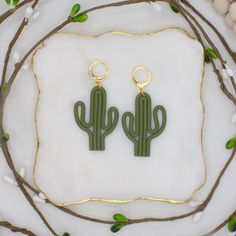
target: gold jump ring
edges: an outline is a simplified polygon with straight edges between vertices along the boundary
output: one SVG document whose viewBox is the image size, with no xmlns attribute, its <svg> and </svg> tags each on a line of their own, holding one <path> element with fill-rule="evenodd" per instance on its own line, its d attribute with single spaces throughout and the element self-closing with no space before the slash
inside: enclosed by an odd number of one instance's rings
<svg viewBox="0 0 236 236">
<path fill-rule="evenodd" d="M 110 68 L 109 67 L 106 63 L 99 60 L 96 60 L 92 62 L 89 67 L 89 74 L 92 79 L 96 82 L 99 87 L 100 83 L 108 77 Z M 97 65 L 100 64 L 104 66 L 105 70 L 104 75 L 100 76 L 102 75 L 96 75 L 94 71 L 94 69 L 93 71 L 95 65 Z"/>
<path fill-rule="evenodd" d="M 150 70 L 143 66 L 139 66 L 135 68 L 132 73 L 132 77 L 133 81 L 137 87 L 139 91 L 139 92 L 143 94 L 144 92 L 144 88 L 150 83 L 152 78 L 152 74 Z M 136 73 L 140 71 L 144 71 L 146 73 L 147 77 L 147 78 L 144 82 L 140 82 L 136 77 Z"/>
</svg>

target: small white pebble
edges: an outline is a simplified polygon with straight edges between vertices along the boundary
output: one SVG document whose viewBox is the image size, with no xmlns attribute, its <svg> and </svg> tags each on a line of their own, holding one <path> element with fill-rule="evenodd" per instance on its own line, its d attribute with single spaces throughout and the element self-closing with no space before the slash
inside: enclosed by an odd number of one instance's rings
<svg viewBox="0 0 236 236">
<path fill-rule="evenodd" d="M 41 203 L 45 203 L 45 200 L 41 198 L 37 195 L 34 195 L 33 198 L 34 202 Z"/>
<path fill-rule="evenodd" d="M 231 4 L 229 9 L 229 13 L 231 17 L 235 22 L 236 20 L 236 2 L 235 2 Z"/>
<path fill-rule="evenodd" d="M 19 170 L 19 174 L 23 179 L 26 175 L 26 169 L 23 167 L 22 166 Z"/>
<path fill-rule="evenodd" d="M 231 117 L 231 122 L 234 124 L 236 124 L 236 111 Z"/>
<path fill-rule="evenodd" d="M 192 221 L 193 223 L 197 223 L 202 219 L 203 213 L 204 212 L 200 212 L 196 213 L 196 214 L 192 216 Z"/>
<path fill-rule="evenodd" d="M 32 15 L 32 19 L 36 19 L 40 16 L 40 12 L 38 11 L 37 11 Z"/>
<path fill-rule="evenodd" d="M 40 198 L 44 200 L 48 199 L 47 198 L 46 195 L 41 192 L 40 191 L 39 196 Z"/>
<path fill-rule="evenodd" d="M 22 67 L 23 70 L 28 70 L 30 66 L 28 63 L 25 63 Z"/>
<path fill-rule="evenodd" d="M 225 68 L 227 73 L 229 77 L 234 77 L 234 73 L 232 69 L 227 65 L 229 64 L 225 64 Z"/>
<path fill-rule="evenodd" d="M 25 18 L 28 19 L 31 17 L 34 11 L 32 7 L 27 7 L 25 11 Z"/>
<path fill-rule="evenodd" d="M 224 19 L 225 24 L 230 28 L 232 29 L 235 23 L 234 21 L 229 14 L 230 13 L 226 14 L 225 18 Z"/>
<path fill-rule="evenodd" d="M 17 187 L 17 182 L 15 181 L 16 180 L 11 177 L 7 175 L 4 175 L 3 178 L 5 182 L 9 184 L 16 185 Z"/>
<path fill-rule="evenodd" d="M 194 208 L 202 204 L 202 202 L 200 201 L 194 200 L 190 200 L 192 201 L 188 202 L 188 206 Z"/>
<path fill-rule="evenodd" d="M 156 2 L 151 2 L 149 3 L 153 6 L 155 10 L 160 11 L 162 10 L 162 8 L 160 4 Z"/>
<path fill-rule="evenodd" d="M 18 63 L 20 58 L 20 53 L 19 52 L 15 52 L 13 55 L 13 56 L 15 63 Z"/>
<path fill-rule="evenodd" d="M 225 15 L 228 11 L 230 6 L 230 2 L 227 0 L 214 0 L 213 2 L 213 6 L 218 13 L 222 15 Z"/>
</svg>

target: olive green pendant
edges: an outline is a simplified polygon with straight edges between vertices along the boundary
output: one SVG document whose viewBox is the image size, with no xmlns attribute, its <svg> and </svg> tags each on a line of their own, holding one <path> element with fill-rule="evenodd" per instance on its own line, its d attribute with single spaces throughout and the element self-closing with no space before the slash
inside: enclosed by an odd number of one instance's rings
<svg viewBox="0 0 236 236">
<path fill-rule="evenodd" d="M 135 115 L 130 112 L 124 112 L 122 119 L 122 124 L 124 131 L 126 135 L 134 144 L 134 156 L 141 156 L 145 157 L 150 156 L 151 146 L 151 141 L 155 138 L 162 134 L 166 126 L 167 118 L 166 111 L 163 106 L 159 105 L 154 108 L 153 113 L 154 126 L 152 129 L 152 103 L 151 98 L 148 94 L 143 91 L 145 86 L 151 81 L 151 72 L 144 67 L 137 67 L 134 71 L 132 75 L 133 80 L 137 87 L 140 93 L 137 96 L 135 102 Z M 144 70 L 148 75 L 148 80 L 145 82 L 141 82 L 137 81 L 135 77 L 135 73 L 140 70 Z M 161 113 L 161 122 L 160 120 L 158 114 Z"/>
<path fill-rule="evenodd" d="M 153 112 L 154 128 L 152 128 L 152 105 L 150 96 L 146 93 L 142 94 L 138 94 L 136 98 L 135 107 L 135 112 L 134 116 L 131 112 L 127 112 L 123 114 L 122 121 L 123 128 L 126 135 L 134 144 L 134 156 L 150 156 L 150 151 L 151 141 L 155 138 L 159 136 L 164 130 L 166 125 L 166 111 L 164 107 L 159 105 L 154 108 Z M 162 122 L 159 121 L 158 115 L 159 111 L 162 115 Z"/>
<path fill-rule="evenodd" d="M 102 77 L 95 76 L 92 72 L 92 67 L 97 64 L 102 62 L 96 61 L 91 64 L 90 69 L 90 74 L 92 78 L 97 82 L 97 86 L 92 89 L 90 96 L 90 115 L 89 120 L 90 121 L 86 122 L 86 112 L 85 103 L 81 101 L 76 102 L 74 106 L 74 117 L 77 124 L 83 131 L 87 132 L 89 139 L 89 149 L 96 151 L 101 151 L 105 150 L 105 139 L 115 128 L 117 126 L 119 114 L 117 108 L 113 107 L 109 108 L 107 112 L 106 110 L 107 102 L 107 98 L 105 89 L 100 86 L 101 81 L 107 77 L 106 76 Z M 102 64 L 106 66 L 103 62 Z M 108 71 L 107 66 L 106 69 Z M 106 121 L 107 118 L 107 123 Z"/>
</svg>

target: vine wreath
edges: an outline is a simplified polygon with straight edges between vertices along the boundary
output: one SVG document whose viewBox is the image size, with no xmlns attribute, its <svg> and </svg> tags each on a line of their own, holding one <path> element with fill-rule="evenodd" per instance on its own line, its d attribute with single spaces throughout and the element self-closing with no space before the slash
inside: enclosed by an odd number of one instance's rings
<svg viewBox="0 0 236 236">
<path fill-rule="evenodd" d="M 9 44 L 5 58 L 3 68 L 3 72 L 1 77 L 0 110 L 0 134 L 1 148 L 5 159 L 14 176 L 16 182 L 19 188 L 29 203 L 41 219 L 53 236 L 60 236 L 47 220 L 43 213 L 36 205 L 30 192 L 40 196 L 41 193 L 32 185 L 25 180 L 17 171 L 8 146 L 7 142 L 10 138 L 9 134 L 5 132 L 3 124 L 4 109 L 7 97 L 8 97 L 13 84 L 16 79 L 18 74 L 28 57 L 48 38 L 72 22 L 84 23 L 88 18 L 88 13 L 102 9 L 113 7 L 119 7 L 127 5 L 142 3 L 157 4 L 157 2 L 166 2 L 176 14 L 180 14 L 190 26 L 198 40 L 201 44 L 205 52 L 205 62 L 211 64 L 214 72 L 219 83 L 220 88 L 223 94 L 236 106 L 236 85 L 233 72 L 223 58 L 220 52 L 203 27 L 207 26 L 212 29 L 236 65 L 236 53 L 230 47 L 222 35 L 213 24 L 209 21 L 195 8 L 186 0 L 129 0 L 97 6 L 80 12 L 80 4 L 75 4 L 72 8 L 71 13 L 68 18 L 49 32 L 30 48 L 27 52 L 16 64 L 9 78 L 5 78 L 11 54 L 14 47 L 25 27 L 26 27 L 33 12 L 40 0 L 24 0 L 20 2 L 20 0 L 5 0 L 7 4 L 14 6 L 0 16 L 0 25 L 19 9 L 30 3 L 33 5 L 28 7 L 21 23 L 14 36 Z M 218 176 L 213 186 L 205 200 L 193 210 L 187 213 L 181 215 L 161 218 L 150 218 L 132 219 L 120 214 L 113 215 L 113 220 L 105 220 L 91 217 L 79 214 L 72 210 L 66 207 L 56 205 L 48 199 L 44 199 L 46 203 L 50 204 L 56 208 L 68 214 L 81 219 L 97 223 L 111 225 L 111 232 L 117 232 L 126 226 L 139 223 L 150 222 L 158 222 L 179 220 L 196 214 L 205 210 L 211 200 L 219 185 L 221 180 L 235 156 L 236 150 L 236 137 L 232 137 L 226 144 L 226 149 L 232 149 L 230 156 Z M 214 229 L 203 235 L 211 235 L 218 231 L 227 224 L 230 232 L 236 232 L 236 208 L 228 218 Z M 15 226 L 9 222 L 0 220 L 0 227 L 4 227 L 14 232 L 19 232 L 26 235 L 33 236 L 37 235 L 28 229 Z M 228 78 L 233 88 L 232 93 L 225 84 L 225 78 Z M 64 233 L 63 236 L 68 236 L 70 233 Z M 199 23 L 199 19 L 203 21 L 203 24 Z"/>
</svg>

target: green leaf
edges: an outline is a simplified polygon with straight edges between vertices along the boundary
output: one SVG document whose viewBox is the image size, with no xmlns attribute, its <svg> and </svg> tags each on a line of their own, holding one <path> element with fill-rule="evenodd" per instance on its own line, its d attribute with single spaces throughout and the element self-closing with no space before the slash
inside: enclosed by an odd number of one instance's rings
<svg viewBox="0 0 236 236">
<path fill-rule="evenodd" d="M 66 232 L 62 235 L 65 236 L 69 236 L 71 235 L 67 232 Z"/>
<path fill-rule="evenodd" d="M 232 149 L 236 144 L 236 137 L 235 137 L 233 138 L 232 138 L 229 140 L 228 141 L 226 144 L 226 149 Z"/>
<path fill-rule="evenodd" d="M 128 221 L 127 217 L 122 214 L 118 213 L 113 215 L 113 219 L 118 222 L 128 222 Z"/>
<path fill-rule="evenodd" d="M 215 59 L 219 58 L 218 54 L 211 48 L 205 48 L 205 53 L 212 58 Z"/>
<path fill-rule="evenodd" d="M 115 224 L 111 226 L 111 230 L 114 234 L 115 233 L 119 231 L 123 228 L 123 225 L 119 224 Z"/>
<path fill-rule="evenodd" d="M 8 4 L 6 5 L 9 5 L 11 4 L 11 0 L 6 0 L 4 1 Z"/>
<path fill-rule="evenodd" d="M 211 63 L 211 60 L 209 56 L 205 53 L 205 58 L 204 56 L 205 62 L 206 63 L 208 64 Z"/>
<path fill-rule="evenodd" d="M 230 232 L 236 232 L 236 217 L 234 217 L 229 221 L 228 226 L 229 233 Z"/>
<path fill-rule="evenodd" d="M 82 23 L 86 21 L 87 21 L 88 17 L 88 16 L 85 12 L 84 14 L 80 14 L 74 17 L 73 20 L 74 22 L 78 22 Z"/>
<path fill-rule="evenodd" d="M 70 16 L 73 17 L 80 11 L 80 4 L 76 4 L 72 7 Z"/>
<path fill-rule="evenodd" d="M 13 0 L 13 5 L 16 7 L 18 4 L 20 0 Z"/>
<path fill-rule="evenodd" d="M 173 12 L 178 13 L 179 13 L 179 11 L 174 5 L 170 4 L 169 4 L 171 9 L 172 9 Z"/>
<path fill-rule="evenodd" d="M 6 133 L 4 133 L 1 138 L 3 140 L 1 141 L 5 143 L 10 139 L 10 135 Z"/>
<path fill-rule="evenodd" d="M 8 87 L 8 85 L 5 81 L 2 86 L 0 88 L 2 95 L 5 95 L 7 91 Z"/>
</svg>

